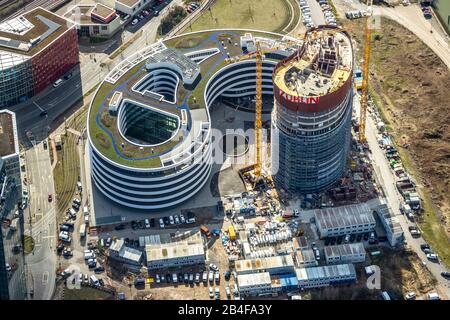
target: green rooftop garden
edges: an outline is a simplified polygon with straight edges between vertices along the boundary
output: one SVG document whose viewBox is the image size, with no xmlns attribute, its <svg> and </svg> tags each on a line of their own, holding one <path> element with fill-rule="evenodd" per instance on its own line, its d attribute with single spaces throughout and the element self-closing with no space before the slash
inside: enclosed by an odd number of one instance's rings
<svg viewBox="0 0 450 320">
<path fill-rule="evenodd" d="M 113 161 L 127 166 L 139 168 L 149 168 L 161 166 L 161 160 L 159 156 L 148 158 L 152 156 L 164 153 L 173 148 L 181 142 L 183 138 L 181 134 L 176 135 L 173 139 L 154 147 L 146 147 L 142 150 L 137 146 L 128 142 L 119 133 L 117 125 L 117 116 L 110 116 L 108 108 L 110 99 L 116 88 L 126 83 L 126 88 L 130 90 L 133 84 L 145 75 L 145 71 L 140 71 L 145 64 L 144 60 L 127 72 L 114 84 L 103 82 L 99 87 L 92 102 L 90 109 L 89 132 L 93 143 L 99 152 Z M 205 87 L 210 78 L 220 69 L 226 65 L 222 55 L 215 55 L 200 64 L 202 78 L 193 91 L 187 91 L 181 84 L 178 88 L 177 95 L 177 101 L 181 102 L 189 95 L 188 105 L 191 110 L 205 108 L 204 93 Z M 215 32 L 208 31 L 197 34 L 187 35 L 165 41 L 166 46 L 182 49 L 181 50 L 200 46 L 198 49 L 215 47 L 215 41 L 204 41 Z M 223 31 L 218 37 L 218 41 L 226 41 L 231 36 L 231 44 L 227 44 L 227 51 L 232 57 L 241 54 L 239 43 L 239 37 L 232 35 L 235 32 L 240 34 L 244 31 Z M 253 33 L 254 35 L 272 38 L 278 37 L 262 32 Z M 97 114 L 101 124 L 108 132 L 96 123 Z M 179 110 L 172 109 L 166 111 L 179 113 Z M 131 79 L 138 72 L 144 74 Z M 116 148 L 115 148 L 110 134 L 114 137 Z M 123 98 L 127 98 L 128 94 L 124 91 Z M 102 103 L 105 104 L 99 115 Z M 135 158 L 147 158 L 139 160 Z M 133 160 L 125 158 L 134 158 Z"/>
</svg>

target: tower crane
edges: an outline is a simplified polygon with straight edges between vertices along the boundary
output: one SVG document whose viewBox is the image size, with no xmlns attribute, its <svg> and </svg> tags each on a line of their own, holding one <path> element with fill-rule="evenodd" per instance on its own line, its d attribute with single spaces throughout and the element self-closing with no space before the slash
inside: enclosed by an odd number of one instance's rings
<svg viewBox="0 0 450 320">
<path fill-rule="evenodd" d="M 368 12 L 365 28 L 364 37 L 364 54 L 363 69 L 362 92 L 360 108 L 360 116 L 359 137 L 359 141 L 362 143 L 366 142 L 365 128 L 366 126 L 366 117 L 368 101 L 368 88 L 369 72 L 369 68 L 371 48 L 371 28 L 370 24 L 373 16 L 373 9 L 372 11 L 373 0 L 367 0 Z"/>
<path fill-rule="evenodd" d="M 256 51 L 239 56 L 238 57 L 225 59 L 225 63 L 228 64 L 241 61 L 255 58 L 256 62 L 256 81 L 255 114 L 255 136 L 256 152 L 254 170 L 254 174 L 257 182 L 261 178 L 262 164 L 262 70 L 263 54 L 279 50 L 281 48 L 281 44 L 276 46 L 262 49 L 259 41 L 255 40 Z M 290 40 L 283 44 L 287 46 L 295 44 L 299 46 L 299 43 L 295 41 Z"/>
</svg>

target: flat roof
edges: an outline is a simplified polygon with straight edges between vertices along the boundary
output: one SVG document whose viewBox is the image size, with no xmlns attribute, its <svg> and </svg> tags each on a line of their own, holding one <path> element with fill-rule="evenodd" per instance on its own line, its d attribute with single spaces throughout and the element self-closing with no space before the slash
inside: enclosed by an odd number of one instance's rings
<svg viewBox="0 0 450 320">
<path fill-rule="evenodd" d="M 145 249 L 147 256 L 147 262 L 150 263 L 153 261 L 166 260 L 192 256 L 203 255 L 205 254 L 203 243 L 200 232 L 196 232 L 196 233 L 184 239 L 179 240 L 171 242 L 163 243 L 157 240 L 145 245 Z"/>
<path fill-rule="evenodd" d="M 19 153 L 18 143 L 16 122 L 14 113 L 8 110 L 0 110 L 0 157 L 5 157 L 10 155 Z"/>
<path fill-rule="evenodd" d="M 374 210 L 377 212 L 380 219 L 384 220 L 384 222 L 385 226 L 389 228 L 392 234 L 399 234 L 403 233 L 403 230 L 398 219 L 392 211 L 387 204 L 382 204 L 377 207 Z"/>
<path fill-rule="evenodd" d="M 315 217 L 317 225 L 322 229 L 330 229 L 339 228 L 356 225 L 375 224 L 375 220 L 373 216 L 372 211 L 367 204 L 364 203 L 360 204 L 356 204 L 352 205 L 320 209 L 314 210 Z"/>
<path fill-rule="evenodd" d="M 138 4 L 141 0 L 116 0 L 117 3 L 120 3 L 124 5 L 129 7 L 133 7 Z"/>
<path fill-rule="evenodd" d="M 111 15 L 116 12 L 115 9 L 109 7 L 100 3 L 97 3 L 92 11 L 92 13 L 96 14 L 96 15 L 101 17 L 105 19 Z"/>
<path fill-rule="evenodd" d="M 293 259 L 291 255 L 278 255 L 280 256 L 267 257 L 263 258 L 251 259 L 239 260 L 235 261 L 235 266 L 236 272 L 256 271 L 261 270 L 267 270 L 286 267 L 287 268 L 294 267 Z"/>
<path fill-rule="evenodd" d="M 324 252 L 326 257 L 344 257 L 354 255 L 358 255 L 365 254 L 366 252 L 363 243 L 359 242 L 357 243 L 351 243 L 338 245 L 328 246 L 324 247 Z"/>
<path fill-rule="evenodd" d="M 297 250 L 295 253 L 297 264 L 308 264 L 313 263 L 317 261 L 314 253 L 312 249 L 304 249 L 302 250 Z"/>
<path fill-rule="evenodd" d="M 98 19 L 95 19 L 95 15 L 103 19 L 106 19 L 117 11 L 109 7 L 99 3 L 95 4 L 77 4 L 71 7 L 64 15 L 65 18 L 70 20 L 74 23 L 82 25 L 90 25 L 95 24 L 104 25 L 106 24 Z M 91 15 L 94 14 L 94 17 Z"/>
<path fill-rule="evenodd" d="M 259 272 L 261 273 L 242 274 L 237 276 L 237 281 L 239 288 L 251 287 L 255 286 L 266 285 L 271 285 L 272 281 L 271 280 L 270 274 L 267 272 Z"/>
<path fill-rule="evenodd" d="M 10 20 L 4 22 L 0 24 L 0 52 L 3 51 L 32 56 L 40 51 L 71 28 L 74 25 L 66 19 L 59 16 L 43 8 L 39 7 Z"/>
<path fill-rule="evenodd" d="M 339 29 L 319 28 L 308 32 L 303 49 L 299 54 L 290 59 L 285 60 L 275 72 L 273 78 L 276 85 L 282 90 L 290 96 L 313 97 L 322 96 L 333 92 L 343 86 L 351 74 L 353 62 L 353 55 L 350 37 L 346 33 Z"/>
<path fill-rule="evenodd" d="M 342 278 L 356 278 L 356 272 L 353 264 L 338 264 L 340 265 L 321 266 L 317 267 L 303 268 L 298 268 L 295 270 L 298 281 L 325 280 L 330 280 Z"/>
</svg>

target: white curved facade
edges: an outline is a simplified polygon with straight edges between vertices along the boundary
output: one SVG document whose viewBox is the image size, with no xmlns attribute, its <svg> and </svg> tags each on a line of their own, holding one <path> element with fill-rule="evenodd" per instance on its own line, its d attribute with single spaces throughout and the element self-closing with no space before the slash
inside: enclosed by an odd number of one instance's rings
<svg viewBox="0 0 450 320">
<path fill-rule="evenodd" d="M 174 206 L 183 202 L 194 196 L 206 183 L 211 172 L 212 162 L 211 126 L 208 107 L 220 96 L 231 97 L 241 97 L 255 94 L 255 60 L 249 60 L 227 65 L 216 72 L 209 79 L 204 90 L 205 107 L 203 120 L 194 119 L 193 112 L 197 112 L 195 116 L 203 110 L 186 110 L 189 123 L 184 129 L 191 135 L 192 139 L 187 139 L 176 146 L 169 152 L 161 156 L 161 167 L 141 168 L 129 166 L 113 161 L 101 153 L 92 141 L 89 131 L 89 135 L 92 175 L 92 179 L 97 187 L 106 197 L 119 204 L 124 206 L 138 209 L 153 210 Z M 141 80 L 133 87 L 133 91 L 145 91 L 143 83 L 150 84 L 153 92 L 162 95 L 175 92 L 177 87 L 182 85 L 179 73 L 177 80 L 173 79 L 176 71 L 172 67 L 170 71 L 163 71 L 153 70 L 148 77 Z M 272 73 L 277 61 L 265 60 L 263 64 L 263 93 L 273 95 Z M 160 86 L 167 82 L 168 88 Z M 124 113 L 119 108 L 119 116 Z M 180 126 L 185 120 L 181 119 Z M 118 124 L 123 120 L 118 119 Z"/>
</svg>

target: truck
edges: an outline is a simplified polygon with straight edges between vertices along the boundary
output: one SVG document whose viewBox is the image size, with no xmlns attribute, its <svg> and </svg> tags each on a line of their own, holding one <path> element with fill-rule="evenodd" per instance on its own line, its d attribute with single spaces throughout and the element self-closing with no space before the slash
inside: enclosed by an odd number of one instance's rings
<svg viewBox="0 0 450 320">
<path fill-rule="evenodd" d="M 86 224 L 84 223 L 80 225 L 79 234 L 80 232 L 80 237 L 83 238 L 86 236 Z"/>
<path fill-rule="evenodd" d="M 228 229 L 229 237 L 231 241 L 235 241 L 236 239 L 236 233 L 234 228 L 231 224 Z"/>
<path fill-rule="evenodd" d="M 19 219 L 17 218 L 16 218 L 12 220 L 10 226 L 10 230 L 13 232 L 15 232 L 17 229 Z"/>
<path fill-rule="evenodd" d="M 355 85 L 356 89 L 358 90 L 362 89 L 362 81 L 363 79 L 362 74 L 362 70 L 360 69 L 356 69 L 354 74 L 355 78 L 354 77 Z"/>
<path fill-rule="evenodd" d="M 92 285 L 97 286 L 101 285 L 100 284 L 99 280 L 94 276 L 96 275 L 91 275 L 90 277 L 90 281 Z"/>
<path fill-rule="evenodd" d="M 205 234 L 209 239 L 211 237 L 211 233 L 208 228 L 204 225 L 201 225 L 200 228 L 201 233 Z"/>
</svg>

